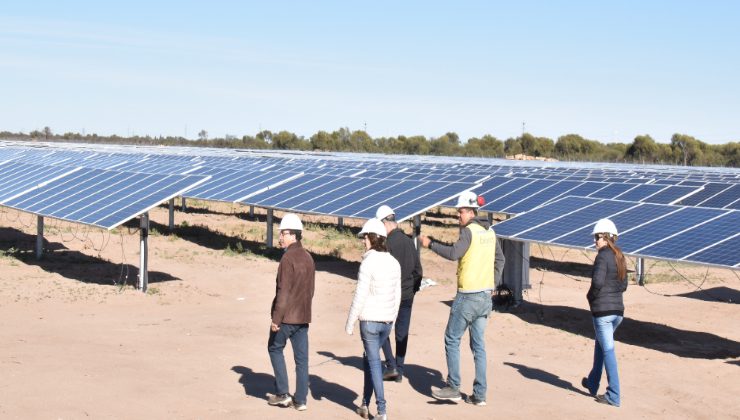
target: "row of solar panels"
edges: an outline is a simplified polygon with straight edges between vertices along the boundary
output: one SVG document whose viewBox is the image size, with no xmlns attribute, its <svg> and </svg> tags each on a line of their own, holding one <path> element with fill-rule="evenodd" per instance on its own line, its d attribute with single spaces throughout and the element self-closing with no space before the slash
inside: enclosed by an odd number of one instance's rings
<svg viewBox="0 0 740 420">
<path fill-rule="evenodd" d="M 0 165 L 0 205 L 42 216 L 86 224 L 107 229 L 111 229 L 133 218 L 170 199 L 181 195 L 186 191 L 209 179 L 208 176 L 152 174 L 84 168 L 74 168 L 58 166 L 45 166 L 13 162 Z"/>
<path fill-rule="evenodd" d="M 565 197 L 495 225 L 495 230 L 500 237 L 521 241 L 542 243 L 584 249 L 594 249 L 592 229 L 597 220 L 607 217 L 614 221 L 619 231 L 618 244 L 626 254 L 637 256 L 689 262 L 735 268 L 740 267 L 740 211 L 645 203 L 639 203 L 615 200 L 580 197 Z"/>
<path fill-rule="evenodd" d="M 61 166 L 46 166 L 14 162 L 0 163 L 0 205 L 39 215 L 111 229 L 169 199 L 179 196 L 240 203 L 283 210 L 346 217 L 371 218 L 382 203 L 394 206 L 399 220 L 404 220 L 438 205 L 463 191 L 477 187 L 479 184 L 417 180 L 397 181 L 285 172 L 263 171 L 219 173 L 220 177 L 216 183 L 210 175 L 174 175 L 141 173 Z M 223 182 L 226 175 L 232 176 L 229 182 Z"/>
</svg>

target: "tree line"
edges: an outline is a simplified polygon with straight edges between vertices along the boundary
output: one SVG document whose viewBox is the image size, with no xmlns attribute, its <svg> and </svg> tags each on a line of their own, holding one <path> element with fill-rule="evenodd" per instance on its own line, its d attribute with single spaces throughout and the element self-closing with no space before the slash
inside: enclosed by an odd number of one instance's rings
<svg viewBox="0 0 740 420">
<path fill-rule="evenodd" d="M 373 138 L 366 131 L 343 128 L 330 132 L 320 131 L 307 138 L 285 130 L 277 132 L 264 130 L 253 136 L 247 135 L 240 137 L 228 135 L 222 138 L 209 138 L 206 130 L 200 130 L 197 140 L 190 140 L 183 137 L 143 136 L 122 137 L 117 135 L 105 136 L 74 133 L 54 134 L 50 127 L 28 133 L 0 132 L 0 140 L 63 141 L 118 144 L 182 146 L 201 146 L 205 147 L 378 153 L 395 154 L 481 157 L 503 157 L 521 154 L 537 157 L 571 161 L 590 161 L 701 166 L 715 166 L 740 167 L 740 141 L 717 145 L 709 144 L 685 134 L 674 134 L 669 143 L 658 143 L 650 135 L 639 135 L 630 143 L 604 143 L 574 134 L 562 135 L 555 140 L 526 133 L 503 141 L 491 135 L 470 138 L 463 143 L 455 132 L 449 132 L 439 137 L 411 136 L 383 137 Z"/>
</svg>

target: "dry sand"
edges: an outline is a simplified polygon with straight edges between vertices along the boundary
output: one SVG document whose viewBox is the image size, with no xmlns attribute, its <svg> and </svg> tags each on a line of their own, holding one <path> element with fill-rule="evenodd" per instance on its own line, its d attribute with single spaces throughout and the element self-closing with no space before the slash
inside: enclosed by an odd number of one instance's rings
<svg viewBox="0 0 740 420">
<path fill-rule="evenodd" d="M 47 254 L 42 261 L 34 260 L 35 218 L 5 209 L 0 216 L 0 343 L 0 419 L 226 419 L 261 418 L 352 419 L 362 388 L 360 336 L 346 336 L 343 328 L 355 283 L 360 244 L 317 223 L 305 242 L 314 252 L 342 257 L 317 257 L 317 279 L 313 322 L 310 328 L 310 392 L 307 412 L 267 406 L 266 394 L 272 391 L 272 371 L 266 349 L 278 254 L 262 251 L 257 244 L 264 236 L 263 217 L 252 223 L 230 205 L 176 215 L 179 226 L 175 235 L 153 234 L 150 238 L 150 290 L 148 294 L 112 284 L 127 278 L 135 282 L 138 260 L 138 235 L 134 226 L 110 233 L 47 220 Z M 546 255 L 551 261 L 533 258 L 532 289 L 526 293 L 524 305 L 512 312 L 493 312 L 487 331 L 488 369 L 488 407 L 435 402 L 430 396 L 431 386 L 441 386 L 446 373 L 443 333 L 454 291 L 454 264 L 423 250 L 424 274 L 440 284 L 420 291 L 414 305 L 407 362 L 408 381 L 385 384 L 390 419 L 584 418 L 740 418 L 740 308 L 737 304 L 740 279 L 731 271 L 687 266 L 678 269 L 695 283 L 703 282 L 704 293 L 666 269 L 655 279 L 672 280 L 649 284 L 649 290 L 632 284 L 625 296 L 627 318 L 616 335 L 623 403 L 621 409 L 597 404 L 579 385 L 591 364 L 593 336 L 586 298 L 589 255 L 574 251 L 533 247 L 533 257 Z M 466 337 L 461 348 L 463 393 L 472 391 L 473 364 Z M 165 232 L 167 212 L 161 208 L 151 211 L 154 231 Z M 426 224 L 423 231 L 454 239 L 456 230 Z M 241 239 L 248 252 L 231 252 Z M 292 353 L 286 350 L 289 370 L 293 368 Z M 733 299 L 734 303 L 717 301 L 712 298 Z"/>
</svg>

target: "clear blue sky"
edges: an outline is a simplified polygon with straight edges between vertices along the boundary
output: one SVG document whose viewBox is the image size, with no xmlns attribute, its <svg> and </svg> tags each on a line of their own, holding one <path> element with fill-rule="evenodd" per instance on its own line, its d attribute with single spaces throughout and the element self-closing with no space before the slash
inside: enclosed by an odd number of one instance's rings
<svg viewBox="0 0 740 420">
<path fill-rule="evenodd" d="M 69 131 L 104 134 L 185 135 L 193 139 L 202 128 L 212 136 L 255 134 L 261 129 L 288 130 L 307 137 L 319 130 L 364 129 L 372 136 L 416 135 L 437 136 L 453 130 L 464 139 L 489 133 L 501 139 L 521 135 L 523 122 L 528 133 L 553 138 L 572 132 L 605 142 L 631 142 L 636 135 L 647 134 L 664 143 L 677 131 L 714 144 L 740 140 L 740 1 L 457 1 L 258 1 L 136 1 L 116 3 L 93 1 L 6 1 L 0 20 L 0 130 L 29 131 L 49 126 L 56 134 Z"/>
</svg>

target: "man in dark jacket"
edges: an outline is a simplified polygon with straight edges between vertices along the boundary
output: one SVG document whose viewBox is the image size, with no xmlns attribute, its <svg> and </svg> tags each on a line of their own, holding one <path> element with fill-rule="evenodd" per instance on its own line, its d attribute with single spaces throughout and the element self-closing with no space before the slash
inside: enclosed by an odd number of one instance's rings
<svg viewBox="0 0 740 420">
<path fill-rule="evenodd" d="M 281 221 L 279 228 L 280 232 L 279 243 L 285 252 L 280 261 L 276 281 L 276 294 L 272 304 L 270 332 L 268 344 L 268 349 L 275 376 L 275 394 L 269 397 L 268 405 L 291 406 L 300 411 L 306 410 L 309 377 L 308 366 L 308 331 L 311 320 L 311 308 L 315 279 L 315 266 L 312 257 L 302 246 L 301 242 L 303 226 L 299 218 L 294 214 L 286 214 Z M 293 349 L 296 371 L 296 389 L 293 399 L 289 393 L 288 376 L 283 351 L 289 338 Z"/>
<path fill-rule="evenodd" d="M 404 373 L 404 363 L 407 350 L 411 313 L 415 293 L 419 290 L 423 273 L 418 252 L 412 240 L 399 228 L 395 218 L 395 213 L 389 206 L 384 205 L 379 207 L 376 213 L 376 218 L 382 221 L 387 232 L 387 245 L 388 251 L 399 263 L 401 267 L 401 280 L 402 295 L 398 314 L 395 323 L 396 355 L 394 359 L 389 337 L 384 343 L 382 348 L 386 361 L 386 368 L 383 376 L 384 380 L 393 380 L 401 383 Z"/>
</svg>

